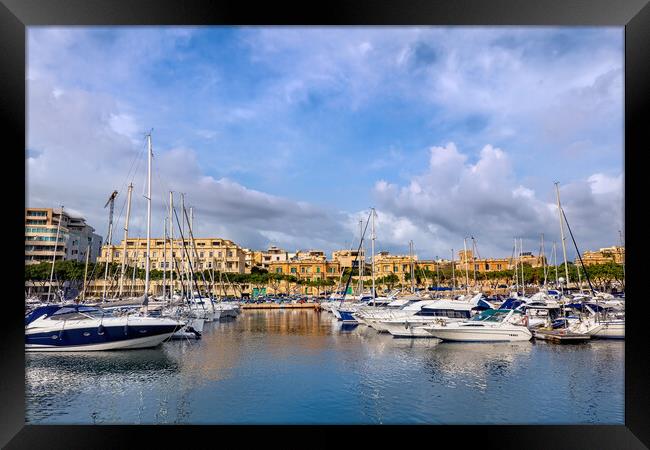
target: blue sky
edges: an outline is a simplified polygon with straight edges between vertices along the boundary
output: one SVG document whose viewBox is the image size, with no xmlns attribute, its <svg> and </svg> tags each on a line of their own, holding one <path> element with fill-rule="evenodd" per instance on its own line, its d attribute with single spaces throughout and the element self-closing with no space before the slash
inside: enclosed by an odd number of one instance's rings
<svg viewBox="0 0 650 450">
<path fill-rule="evenodd" d="M 623 28 L 475 27 L 190 27 L 29 27 L 28 32 L 28 95 L 27 180 L 28 204 L 41 207 L 61 204 L 85 216 L 103 237 L 107 235 L 105 200 L 113 189 L 120 191 L 118 210 L 122 210 L 132 161 L 142 153 L 144 131 L 154 128 L 156 233 L 162 228 L 162 206 L 168 190 L 186 193 L 187 202 L 195 207 L 197 234 L 223 236 L 247 247 L 319 248 L 328 251 L 350 244 L 358 228 L 357 221 L 371 205 L 379 210 L 378 248 L 405 253 L 412 238 L 421 257 L 449 254 L 450 248 L 462 248 L 463 237 L 473 235 L 486 256 L 510 255 L 514 236 L 523 238 L 528 251 L 538 252 L 541 232 L 548 241 L 560 239 L 553 182 L 559 180 L 566 213 L 582 249 L 614 245 L 623 226 Z M 144 234 L 142 194 L 144 163 L 133 179 L 136 194 L 132 234 Z"/>
</svg>

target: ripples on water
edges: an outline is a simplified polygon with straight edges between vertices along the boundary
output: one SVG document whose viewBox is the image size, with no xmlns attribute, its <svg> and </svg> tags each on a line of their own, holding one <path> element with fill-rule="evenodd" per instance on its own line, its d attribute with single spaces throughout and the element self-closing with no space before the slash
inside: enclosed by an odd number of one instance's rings
<svg viewBox="0 0 650 450">
<path fill-rule="evenodd" d="M 375 424 L 492 424 L 575 424 L 579 423 L 624 424 L 624 342 L 594 341 L 577 345 L 556 345 L 543 342 L 499 343 L 447 343 L 432 339 L 395 339 L 362 325 L 349 327 L 338 322 L 328 313 L 302 310 L 246 311 L 233 321 L 206 323 L 202 341 L 170 341 L 155 349 L 80 353 L 26 353 L 26 406 L 28 423 L 55 424 L 161 424 L 188 423 L 203 424 L 234 423 Z"/>
</svg>

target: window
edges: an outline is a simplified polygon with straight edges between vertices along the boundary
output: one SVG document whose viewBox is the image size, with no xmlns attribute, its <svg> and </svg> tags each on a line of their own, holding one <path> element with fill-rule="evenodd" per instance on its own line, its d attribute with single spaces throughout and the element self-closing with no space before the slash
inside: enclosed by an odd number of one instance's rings
<svg viewBox="0 0 650 450">
<path fill-rule="evenodd" d="M 485 270 L 490 270 L 490 268 L 489 263 L 485 263 Z"/>
<path fill-rule="evenodd" d="M 402 267 L 402 271 L 406 272 L 408 269 L 408 265 L 403 265 Z"/>
<path fill-rule="evenodd" d="M 500 270 L 501 270 L 502 266 L 501 264 L 497 264 L 497 269 Z"/>
<path fill-rule="evenodd" d="M 399 266 L 395 265 L 393 267 L 393 272 L 398 272 L 398 267 Z"/>
<path fill-rule="evenodd" d="M 204 252 L 200 252 L 199 255 L 202 259 L 204 256 Z"/>
<path fill-rule="evenodd" d="M 228 251 L 227 255 L 228 257 L 232 257 L 233 255 L 232 256 L 232 251 Z"/>
<path fill-rule="evenodd" d="M 305 273 L 305 267 L 301 267 L 301 273 Z"/>
<path fill-rule="evenodd" d="M 316 273 L 320 273 L 321 272 L 321 268 L 320 267 L 316 267 Z"/>
<path fill-rule="evenodd" d="M 297 271 L 295 267 L 291 267 L 290 271 L 292 272 L 290 273 L 296 273 Z"/>
<path fill-rule="evenodd" d="M 282 269 L 280 268 L 276 268 L 276 273 L 282 274 L 280 273 L 282 273 Z"/>
<path fill-rule="evenodd" d="M 474 266 L 474 270 L 478 271 L 479 269 L 479 264 L 475 264 Z"/>
<path fill-rule="evenodd" d="M 209 257 L 212 258 L 213 256 L 213 252 L 211 252 L 213 251 L 209 252 Z"/>
</svg>

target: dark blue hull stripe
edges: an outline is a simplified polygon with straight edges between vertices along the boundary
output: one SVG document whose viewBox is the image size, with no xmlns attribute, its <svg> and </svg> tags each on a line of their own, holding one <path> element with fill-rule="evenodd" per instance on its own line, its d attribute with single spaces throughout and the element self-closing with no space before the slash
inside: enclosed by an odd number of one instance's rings
<svg viewBox="0 0 650 450">
<path fill-rule="evenodd" d="M 339 310 L 340 316 L 341 314 L 341 318 L 340 320 L 344 321 L 357 322 L 356 317 L 355 319 L 352 313 L 347 311 L 343 311 Z"/>
<path fill-rule="evenodd" d="M 104 344 L 114 342 L 136 339 L 172 333 L 181 327 L 173 325 L 137 326 L 127 326 L 105 327 L 101 330 L 97 327 L 84 328 L 45 332 L 25 335 L 25 344 L 54 346 L 58 347 L 85 346 L 83 345 Z"/>
</svg>

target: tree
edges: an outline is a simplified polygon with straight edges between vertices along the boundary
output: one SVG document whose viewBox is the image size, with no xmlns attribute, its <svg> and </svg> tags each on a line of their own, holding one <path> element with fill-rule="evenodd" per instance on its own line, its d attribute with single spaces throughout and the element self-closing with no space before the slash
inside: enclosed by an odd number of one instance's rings
<svg viewBox="0 0 650 450">
<path fill-rule="evenodd" d="M 399 281 L 399 277 L 392 273 L 388 275 L 387 275 L 376 280 L 376 284 L 381 285 L 385 285 L 390 291 Z"/>
</svg>

